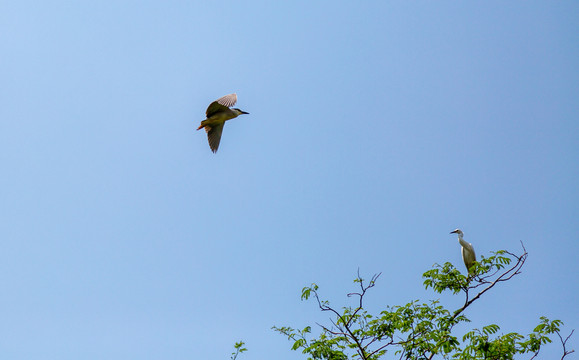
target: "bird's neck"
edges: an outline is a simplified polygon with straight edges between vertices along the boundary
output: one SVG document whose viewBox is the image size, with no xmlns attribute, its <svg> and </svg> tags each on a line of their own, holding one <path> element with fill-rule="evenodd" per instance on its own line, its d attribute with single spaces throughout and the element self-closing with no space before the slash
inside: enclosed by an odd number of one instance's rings
<svg viewBox="0 0 579 360">
<path fill-rule="evenodd" d="M 459 243 L 463 246 L 466 246 L 468 244 L 463 238 L 463 237 L 464 236 L 458 235 L 458 239 Z"/>
</svg>

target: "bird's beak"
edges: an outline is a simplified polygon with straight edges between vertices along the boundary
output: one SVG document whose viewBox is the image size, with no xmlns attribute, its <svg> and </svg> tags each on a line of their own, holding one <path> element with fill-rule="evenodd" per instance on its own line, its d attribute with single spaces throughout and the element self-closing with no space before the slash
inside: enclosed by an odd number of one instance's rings
<svg viewBox="0 0 579 360">
<path fill-rule="evenodd" d="M 456 229 L 455 231 L 450 232 L 450 234 L 457 233 Z"/>
<path fill-rule="evenodd" d="M 243 114 L 250 114 L 248 112 L 242 111 L 240 112 Z"/>
</svg>

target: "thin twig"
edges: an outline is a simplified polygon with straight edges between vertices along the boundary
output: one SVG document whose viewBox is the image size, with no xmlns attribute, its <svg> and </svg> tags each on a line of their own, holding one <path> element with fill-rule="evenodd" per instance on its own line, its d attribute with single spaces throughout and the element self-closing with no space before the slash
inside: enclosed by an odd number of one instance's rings
<svg viewBox="0 0 579 360">
<path fill-rule="evenodd" d="M 466 298 L 465 303 L 462 307 L 455 312 L 451 320 L 453 320 L 461 313 L 470 305 L 479 298 L 486 292 L 492 288 L 500 282 L 508 281 L 513 277 L 520 274 L 520 270 L 524 264 L 527 258 L 528 254 L 522 242 L 521 242 L 524 252 L 521 256 L 516 256 L 515 254 L 508 252 L 504 251 L 518 260 L 511 268 L 501 275 L 496 279 L 488 286 L 471 299 L 468 299 L 468 293 L 466 294 Z"/>
<path fill-rule="evenodd" d="M 322 304 L 316 291 L 314 289 L 314 294 L 318 302 L 319 307 L 323 311 L 330 311 L 335 314 L 340 321 L 344 324 L 345 330 L 349 333 L 345 336 L 354 341 L 356 345 L 358 353 L 363 360 L 367 359 L 364 348 L 361 343 L 359 339 L 354 335 L 349 326 L 349 320 L 347 323 L 344 319 L 337 311 L 330 307 Z M 336 325 L 340 330 L 340 328 Z"/>
<path fill-rule="evenodd" d="M 563 339 L 559 332 L 557 332 L 557 334 L 559 337 L 562 343 L 563 349 L 563 354 L 561 358 L 561 360 L 562 360 L 568 355 L 574 352 L 576 351 L 574 350 L 570 350 L 569 352 L 566 348 L 566 344 L 569 339 L 572 335 L 574 331 L 574 328 L 569 335 L 563 341 Z"/>
</svg>

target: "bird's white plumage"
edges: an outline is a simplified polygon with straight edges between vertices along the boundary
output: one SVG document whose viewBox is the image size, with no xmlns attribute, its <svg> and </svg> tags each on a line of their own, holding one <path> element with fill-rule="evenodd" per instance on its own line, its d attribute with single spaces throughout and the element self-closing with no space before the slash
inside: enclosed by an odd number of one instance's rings
<svg viewBox="0 0 579 360">
<path fill-rule="evenodd" d="M 469 272 L 473 264 L 476 260 L 476 254 L 474 248 L 471 243 L 469 243 L 463 239 L 463 232 L 459 228 L 451 232 L 451 234 L 455 232 L 458 236 L 458 240 L 461 246 L 461 253 L 463 260 L 466 267 Z"/>
</svg>

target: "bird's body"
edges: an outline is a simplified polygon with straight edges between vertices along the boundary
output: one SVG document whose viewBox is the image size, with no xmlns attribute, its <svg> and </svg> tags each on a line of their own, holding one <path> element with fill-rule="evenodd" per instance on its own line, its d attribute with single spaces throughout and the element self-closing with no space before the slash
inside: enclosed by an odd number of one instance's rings
<svg viewBox="0 0 579 360">
<path fill-rule="evenodd" d="M 458 236 L 458 240 L 461 246 L 461 254 L 465 265 L 470 274 L 472 265 L 476 262 L 476 256 L 475 251 L 471 243 L 469 243 L 463 239 L 463 232 L 459 229 L 457 229 L 453 231 L 452 230 L 451 234 L 456 233 Z"/>
<path fill-rule="evenodd" d="M 233 119 L 242 114 L 248 114 L 248 113 L 236 108 L 229 108 L 237 103 L 237 95 L 234 93 L 225 96 L 211 103 L 207 109 L 206 114 L 206 119 L 202 121 L 200 125 L 197 129 L 198 130 L 205 128 L 208 138 L 208 142 L 213 153 L 217 152 L 219 145 L 224 124 L 228 120 Z"/>
</svg>

